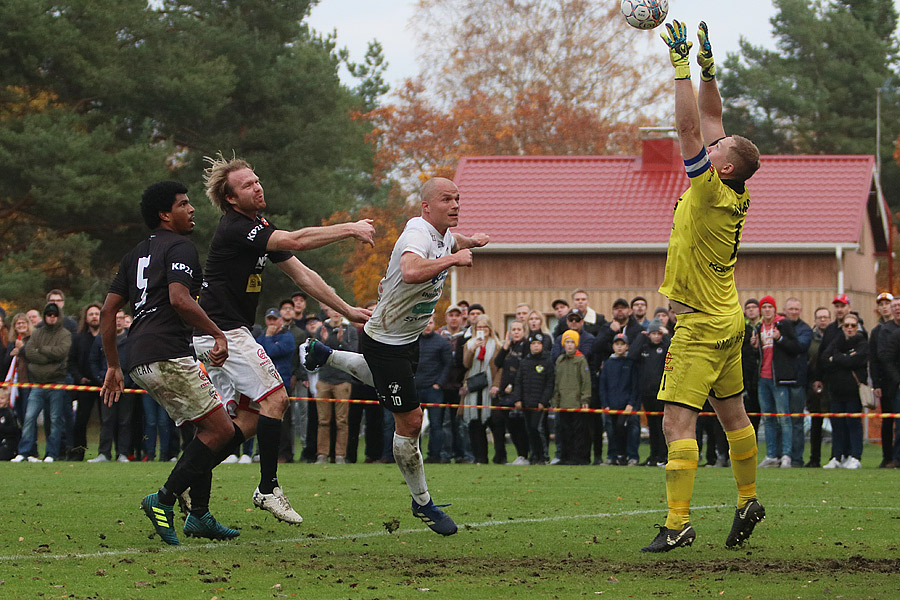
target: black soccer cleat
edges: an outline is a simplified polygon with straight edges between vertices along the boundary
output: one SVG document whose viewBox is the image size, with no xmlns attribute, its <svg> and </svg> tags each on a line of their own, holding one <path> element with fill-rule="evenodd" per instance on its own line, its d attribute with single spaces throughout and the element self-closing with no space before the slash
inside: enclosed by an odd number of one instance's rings
<svg viewBox="0 0 900 600">
<path fill-rule="evenodd" d="M 317 339 L 309 337 L 305 345 L 305 357 L 303 363 L 305 369 L 311 373 L 318 371 L 318 369 L 325 365 L 327 360 L 333 352 L 332 348 Z"/>
<path fill-rule="evenodd" d="M 412 504 L 412 511 L 414 516 L 420 519 L 430 527 L 435 532 L 445 536 L 454 535 L 457 531 L 457 526 L 450 516 L 440 509 L 450 505 L 435 505 L 431 499 L 426 505 L 419 505 L 413 499 Z"/>
<path fill-rule="evenodd" d="M 743 508 L 736 509 L 733 524 L 725 543 L 727 548 L 732 548 L 742 544 L 749 538 L 758 522 L 765 518 L 765 508 L 754 498 L 749 501 Z"/>
<path fill-rule="evenodd" d="M 659 530 L 659 532 L 654 540 L 647 546 L 641 549 L 641 552 L 649 552 L 656 553 L 667 552 L 676 548 L 691 546 L 696 538 L 696 533 L 689 522 L 680 530 L 669 529 L 662 525 L 655 525 Z"/>
</svg>

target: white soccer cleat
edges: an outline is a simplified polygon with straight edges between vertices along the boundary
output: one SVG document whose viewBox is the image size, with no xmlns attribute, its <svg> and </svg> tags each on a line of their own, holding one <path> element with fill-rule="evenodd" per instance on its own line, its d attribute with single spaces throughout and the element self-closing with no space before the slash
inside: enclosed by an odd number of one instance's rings
<svg viewBox="0 0 900 600">
<path fill-rule="evenodd" d="M 298 524 L 302 523 L 303 519 L 293 508 L 280 487 L 275 487 L 272 494 L 262 494 L 257 486 L 252 499 L 254 505 L 273 514 L 279 520 L 292 524 Z"/>
</svg>

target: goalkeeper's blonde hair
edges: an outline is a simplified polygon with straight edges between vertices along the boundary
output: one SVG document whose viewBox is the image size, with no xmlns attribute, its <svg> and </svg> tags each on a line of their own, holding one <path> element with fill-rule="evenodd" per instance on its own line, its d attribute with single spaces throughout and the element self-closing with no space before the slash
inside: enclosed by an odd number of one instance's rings
<svg viewBox="0 0 900 600">
<path fill-rule="evenodd" d="M 732 135 L 734 142 L 730 150 L 728 158 L 733 164 L 735 168 L 734 174 L 736 179 L 743 181 L 748 180 L 760 167 L 760 154 L 756 145 L 748 139 L 739 135 Z"/>
</svg>

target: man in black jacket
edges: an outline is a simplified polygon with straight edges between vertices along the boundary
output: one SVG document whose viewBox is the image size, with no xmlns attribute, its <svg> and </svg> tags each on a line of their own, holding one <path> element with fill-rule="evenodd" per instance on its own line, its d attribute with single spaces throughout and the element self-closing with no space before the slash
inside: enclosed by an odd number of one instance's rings
<svg viewBox="0 0 900 600">
<path fill-rule="evenodd" d="M 898 398 L 898 386 L 900 386 L 900 298 L 892 298 L 891 305 L 892 320 L 886 322 L 873 329 L 870 344 L 870 357 L 877 353 L 877 359 L 871 362 L 871 372 L 876 394 L 880 399 L 881 413 L 895 413 L 900 407 L 900 398 Z M 893 436 L 896 420 L 882 418 L 882 444 L 883 460 L 879 467 L 897 468 L 898 464 L 894 457 L 900 448 L 896 447 Z"/>
<path fill-rule="evenodd" d="M 99 387 L 103 382 L 94 377 L 89 364 L 90 350 L 99 331 L 101 303 L 93 303 L 85 307 L 83 312 L 81 325 L 77 333 L 73 335 L 68 364 L 68 369 L 73 381 L 77 385 L 95 386 Z M 87 426 L 94 408 L 99 404 L 99 393 L 95 391 L 78 391 L 74 393 L 77 403 L 75 421 L 73 446 L 67 458 L 76 461 L 83 461 L 87 445 L 86 434 Z"/>
</svg>

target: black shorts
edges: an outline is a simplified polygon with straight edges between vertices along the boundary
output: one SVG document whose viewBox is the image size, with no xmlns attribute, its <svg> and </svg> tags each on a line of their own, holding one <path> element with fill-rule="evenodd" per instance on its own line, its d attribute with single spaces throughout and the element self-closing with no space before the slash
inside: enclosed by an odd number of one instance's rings
<svg viewBox="0 0 900 600">
<path fill-rule="evenodd" d="M 419 358 L 419 344 L 418 339 L 414 342 L 402 345 L 389 345 L 374 340 L 362 331 L 360 346 L 364 357 L 371 371 L 379 401 L 384 408 L 394 413 L 404 413 L 420 407 L 417 397 L 414 378 Z"/>
</svg>

